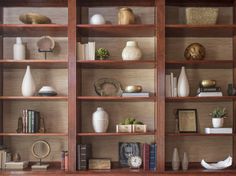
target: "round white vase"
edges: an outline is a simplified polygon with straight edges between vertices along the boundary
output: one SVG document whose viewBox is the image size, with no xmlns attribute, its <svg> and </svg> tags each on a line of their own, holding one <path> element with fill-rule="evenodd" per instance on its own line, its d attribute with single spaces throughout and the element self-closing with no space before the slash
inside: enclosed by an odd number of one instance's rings
<svg viewBox="0 0 236 176">
<path fill-rule="evenodd" d="M 125 60 L 140 60 L 142 56 L 142 53 L 136 41 L 129 41 L 126 43 L 126 47 L 123 49 L 122 54 L 122 59 Z"/>
<path fill-rule="evenodd" d="M 109 123 L 109 118 L 108 114 L 102 107 L 98 107 L 97 109 L 98 110 L 93 113 L 92 120 L 93 128 L 96 133 L 102 133 L 107 131 Z"/>
<path fill-rule="evenodd" d="M 104 17 L 100 14 L 97 14 L 93 15 L 90 19 L 90 24 L 98 25 L 105 24 L 106 23 Z"/>
<path fill-rule="evenodd" d="M 224 122 L 224 118 L 212 118 L 212 122 L 213 128 L 219 128 L 223 127 Z"/>
<path fill-rule="evenodd" d="M 34 80 L 31 73 L 30 67 L 28 64 L 27 67 L 23 80 L 21 88 L 22 94 L 24 96 L 33 96 L 35 94 L 36 88 Z"/>
<path fill-rule="evenodd" d="M 189 86 L 189 84 L 186 73 L 185 68 L 186 67 L 182 66 L 180 76 L 179 74 L 178 83 L 178 96 L 180 97 L 184 97 L 189 96 L 190 91 Z"/>
</svg>

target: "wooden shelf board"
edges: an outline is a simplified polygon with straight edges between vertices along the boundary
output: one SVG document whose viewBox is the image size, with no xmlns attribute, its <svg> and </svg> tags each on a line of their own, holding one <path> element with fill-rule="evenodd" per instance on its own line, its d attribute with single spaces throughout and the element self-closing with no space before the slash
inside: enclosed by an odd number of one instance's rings
<svg viewBox="0 0 236 176">
<path fill-rule="evenodd" d="M 100 6 L 98 7 L 107 6 L 144 6 L 148 7 L 151 6 L 155 6 L 155 0 L 144 0 L 146 1 L 138 0 L 127 0 L 129 1 L 115 0 L 112 1 L 108 0 L 99 0 L 101 1 L 93 0 L 82 0 L 78 2 L 78 5 L 83 6 L 93 7 Z"/>
<path fill-rule="evenodd" d="M 156 61 L 154 60 L 148 60 L 132 61 L 114 60 L 96 60 L 92 61 L 88 60 L 79 60 L 78 63 L 81 68 L 86 68 L 103 69 L 151 69 L 156 67 Z"/>
<path fill-rule="evenodd" d="M 156 97 L 155 96 L 149 97 L 120 97 L 116 96 L 118 97 L 112 96 L 102 96 L 104 97 L 100 96 L 81 96 L 77 97 L 78 100 L 89 101 L 132 101 L 136 102 L 147 101 L 155 101 Z"/>
<path fill-rule="evenodd" d="M 52 36 L 55 37 L 67 37 L 67 25 L 59 24 L 0 24 L 0 33 L 5 37 L 40 37 L 46 35 Z"/>
<path fill-rule="evenodd" d="M 132 136 L 147 135 L 155 135 L 155 134 L 154 130 L 153 132 L 139 133 L 115 133 L 117 132 L 111 133 L 112 132 L 104 133 L 97 133 L 89 132 L 79 133 L 76 135 L 81 136 L 95 136 L 93 137 L 98 136 Z"/>
<path fill-rule="evenodd" d="M 4 68 L 21 69 L 25 69 L 27 65 L 29 65 L 34 69 L 40 68 L 43 69 L 56 69 L 67 68 L 68 63 L 67 60 L 33 60 L 22 60 L 18 61 L 11 59 L 7 59 L 9 60 L 0 60 L 0 66 L 2 66 Z"/>
<path fill-rule="evenodd" d="M 67 136 L 67 133 L 13 133 L 3 132 L 5 133 L 0 133 L 0 136 Z"/>
<path fill-rule="evenodd" d="M 166 3 L 167 6 L 186 6 L 190 7 L 195 6 L 204 7 L 202 6 L 207 7 L 217 6 L 222 7 L 229 7 L 233 6 L 233 4 L 234 0 L 167 0 Z"/>
<path fill-rule="evenodd" d="M 1 0 L 0 5 L 2 7 L 67 7 L 68 5 L 67 0 L 55 0 L 57 1 L 53 0 L 19 0 L 21 1 L 17 0 Z"/>
<path fill-rule="evenodd" d="M 233 67 L 233 60 L 209 60 L 205 59 L 205 60 L 198 61 L 188 60 L 182 60 L 178 61 L 168 60 L 166 62 L 166 68 L 171 69 L 179 69 L 182 67 L 180 66 L 185 66 L 187 68 L 193 68 L 216 69 L 232 69 Z"/>
<path fill-rule="evenodd" d="M 0 96 L 0 100 L 42 100 L 46 101 L 55 100 L 66 100 L 69 98 L 66 96 L 33 96 L 29 97 L 17 96 Z"/>
<path fill-rule="evenodd" d="M 236 28 L 236 25 L 230 24 L 226 24 L 208 25 L 195 25 L 177 24 L 167 24 L 166 27 L 166 36 L 169 37 L 232 37 L 234 32 Z"/>
<path fill-rule="evenodd" d="M 104 25 L 97 25 L 83 24 L 79 24 L 81 25 L 77 25 L 78 33 L 81 36 L 86 37 L 90 36 L 88 37 L 151 37 L 155 36 L 155 25 L 153 24 L 143 24 L 123 25 L 108 25 L 110 24 Z"/>
<path fill-rule="evenodd" d="M 191 101 L 195 102 L 193 101 L 202 102 L 200 101 L 205 102 L 220 101 L 230 101 L 236 99 L 236 97 L 234 96 L 229 96 L 213 97 L 201 97 L 193 96 L 195 97 L 188 96 L 190 97 L 166 97 L 166 102 L 191 102 Z"/>
<path fill-rule="evenodd" d="M 223 136 L 234 136 L 234 134 L 211 134 L 197 133 L 167 133 L 166 136 L 173 137 L 178 137 L 185 136 L 196 137 L 194 136 L 199 137 L 208 137 Z"/>
</svg>

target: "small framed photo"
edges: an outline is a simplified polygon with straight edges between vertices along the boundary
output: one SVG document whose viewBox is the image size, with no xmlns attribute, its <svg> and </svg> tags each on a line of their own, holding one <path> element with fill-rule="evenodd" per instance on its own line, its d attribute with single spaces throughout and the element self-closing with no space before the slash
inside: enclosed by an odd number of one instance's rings
<svg viewBox="0 0 236 176">
<path fill-rule="evenodd" d="M 198 132 L 197 121 L 197 110 L 195 109 L 177 109 L 178 128 L 179 132 L 182 133 L 196 133 Z"/>
</svg>

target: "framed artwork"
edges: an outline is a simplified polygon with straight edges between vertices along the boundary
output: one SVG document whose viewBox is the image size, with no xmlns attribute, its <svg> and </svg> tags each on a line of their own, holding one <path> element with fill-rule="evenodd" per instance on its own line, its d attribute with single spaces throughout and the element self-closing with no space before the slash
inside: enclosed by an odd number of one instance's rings
<svg viewBox="0 0 236 176">
<path fill-rule="evenodd" d="M 195 109 L 177 109 L 178 128 L 179 132 L 182 133 L 196 133 L 198 132 L 197 123 L 197 110 Z"/>
</svg>

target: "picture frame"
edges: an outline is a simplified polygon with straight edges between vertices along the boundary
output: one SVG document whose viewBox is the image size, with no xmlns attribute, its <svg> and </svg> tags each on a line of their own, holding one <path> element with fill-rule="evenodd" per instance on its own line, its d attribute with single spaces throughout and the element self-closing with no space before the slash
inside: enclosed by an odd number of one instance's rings
<svg viewBox="0 0 236 176">
<path fill-rule="evenodd" d="M 197 109 L 177 109 L 177 114 L 176 112 L 178 123 L 178 131 L 181 133 L 196 133 L 198 132 L 198 128 L 197 113 Z"/>
</svg>

